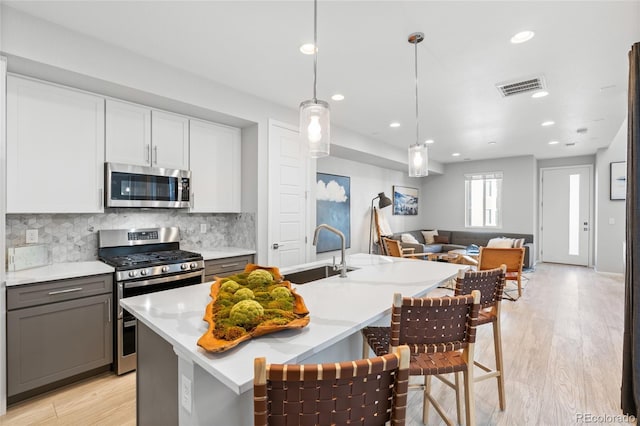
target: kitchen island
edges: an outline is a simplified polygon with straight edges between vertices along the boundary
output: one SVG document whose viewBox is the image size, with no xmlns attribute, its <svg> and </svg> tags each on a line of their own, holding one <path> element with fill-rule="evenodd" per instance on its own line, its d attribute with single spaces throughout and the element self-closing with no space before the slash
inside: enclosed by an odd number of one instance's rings
<svg viewBox="0 0 640 426">
<path fill-rule="evenodd" d="M 359 330 L 368 325 L 378 322 L 388 325 L 393 293 L 400 292 L 406 296 L 422 296 L 453 277 L 463 265 L 361 254 L 348 256 L 347 264 L 355 269 L 345 278 L 335 276 L 301 285 L 293 285 L 304 299 L 310 313 L 311 322 L 303 329 L 283 331 L 253 339 L 223 353 L 207 353 L 195 343 L 207 329 L 207 324 L 202 320 L 206 305 L 210 302 L 209 291 L 211 282 L 198 285 L 122 299 L 121 305 L 138 319 L 138 365 L 137 388 L 138 424 L 143 425 L 155 423 L 189 425 L 234 425 L 243 426 L 253 424 L 253 359 L 264 355 L 269 363 L 310 363 L 342 361 L 361 357 L 362 343 Z M 317 262 L 280 271 L 285 275 L 314 266 L 327 263 Z"/>
</svg>

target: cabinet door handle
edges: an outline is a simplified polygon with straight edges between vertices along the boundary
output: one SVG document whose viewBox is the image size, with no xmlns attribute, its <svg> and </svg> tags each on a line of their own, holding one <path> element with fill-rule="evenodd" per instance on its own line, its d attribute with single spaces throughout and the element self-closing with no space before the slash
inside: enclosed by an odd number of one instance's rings
<svg viewBox="0 0 640 426">
<path fill-rule="evenodd" d="M 84 290 L 82 289 L 84 288 L 78 287 L 76 288 L 72 288 L 61 290 L 48 292 L 48 295 L 53 295 L 69 293 L 80 291 Z"/>
<path fill-rule="evenodd" d="M 223 268 L 225 268 L 237 266 L 240 264 L 238 263 L 234 263 L 230 264 L 224 264 L 220 266 Z"/>
<path fill-rule="evenodd" d="M 149 144 L 146 145 L 145 156 L 145 162 L 149 164 L 150 164 L 150 157 L 151 145 Z"/>
<path fill-rule="evenodd" d="M 98 191 L 98 207 L 101 208 L 103 207 L 103 188 L 99 188 Z"/>
<path fill-rule="evenodd" d="M 107 310 L 107 322 L 110 323 L 111 323 L 111 299 L 110 297 L 106 300 Z"/>
<path fill-rule="evenodd" d="M 157 165 L 158 163 L 158 147 L 156 146 L 154 146 L 154 164 Z"/>
</svg>

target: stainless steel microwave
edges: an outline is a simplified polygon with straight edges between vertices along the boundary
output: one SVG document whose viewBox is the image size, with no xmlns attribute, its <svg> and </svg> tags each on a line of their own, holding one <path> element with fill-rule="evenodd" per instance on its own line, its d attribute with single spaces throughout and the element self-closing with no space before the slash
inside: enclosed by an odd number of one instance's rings
<svg viewBox="0 0 640 426">
<path fill-rule="evenodd" d="M 175 208 L 186 208 L 190 206 L 190 186 L 191 172 L 186 170 L 159 168 L 113 163 L 105 163 L 105 177 L 106 199 L 105 206 L 110 207 Z"/>
</svg>

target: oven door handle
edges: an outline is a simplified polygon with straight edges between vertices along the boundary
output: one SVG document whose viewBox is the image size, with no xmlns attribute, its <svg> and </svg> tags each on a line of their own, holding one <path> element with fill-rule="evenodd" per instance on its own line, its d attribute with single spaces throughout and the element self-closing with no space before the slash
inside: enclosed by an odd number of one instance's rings
<svg viewBox="0 0 640 426">
<path fill-rule="evenodd" d="M 127 289 L 141 287 L 145 286 L 182 280 L 198 276 L 198 275 L 202 276 L 203 270 L 193 271 L 194 272 L 185 273 L 164 277 L 160 277 L 147 280 L 130 282 L 123 282 L 124 288 Z"/>
</svg>

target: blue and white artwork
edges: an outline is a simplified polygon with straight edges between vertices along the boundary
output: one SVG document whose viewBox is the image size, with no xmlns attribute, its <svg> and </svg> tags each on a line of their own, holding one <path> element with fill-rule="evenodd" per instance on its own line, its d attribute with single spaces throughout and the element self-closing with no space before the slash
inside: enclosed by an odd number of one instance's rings
<svg viewBox="0 0 640 426">
<path fill-rule="evenodd" d="M 316 215 L 317 225 L 324 224 L 330 225 L 339 230 L 345 235 L 345 244 L 348 249 L 350 246 L 350 177 L 321 173 L 317 173 L 316 204 Z M 326 230 L 321 230 L 319 234 L 316 249 L 316 253 L 338 250 L 341 248 L 341 242 L 339 236 Z"/>
<path fill-rule="evenodd" d="M 393 185 L 393 215 L 418 215 L 418 189 Z"/>
</svg>

